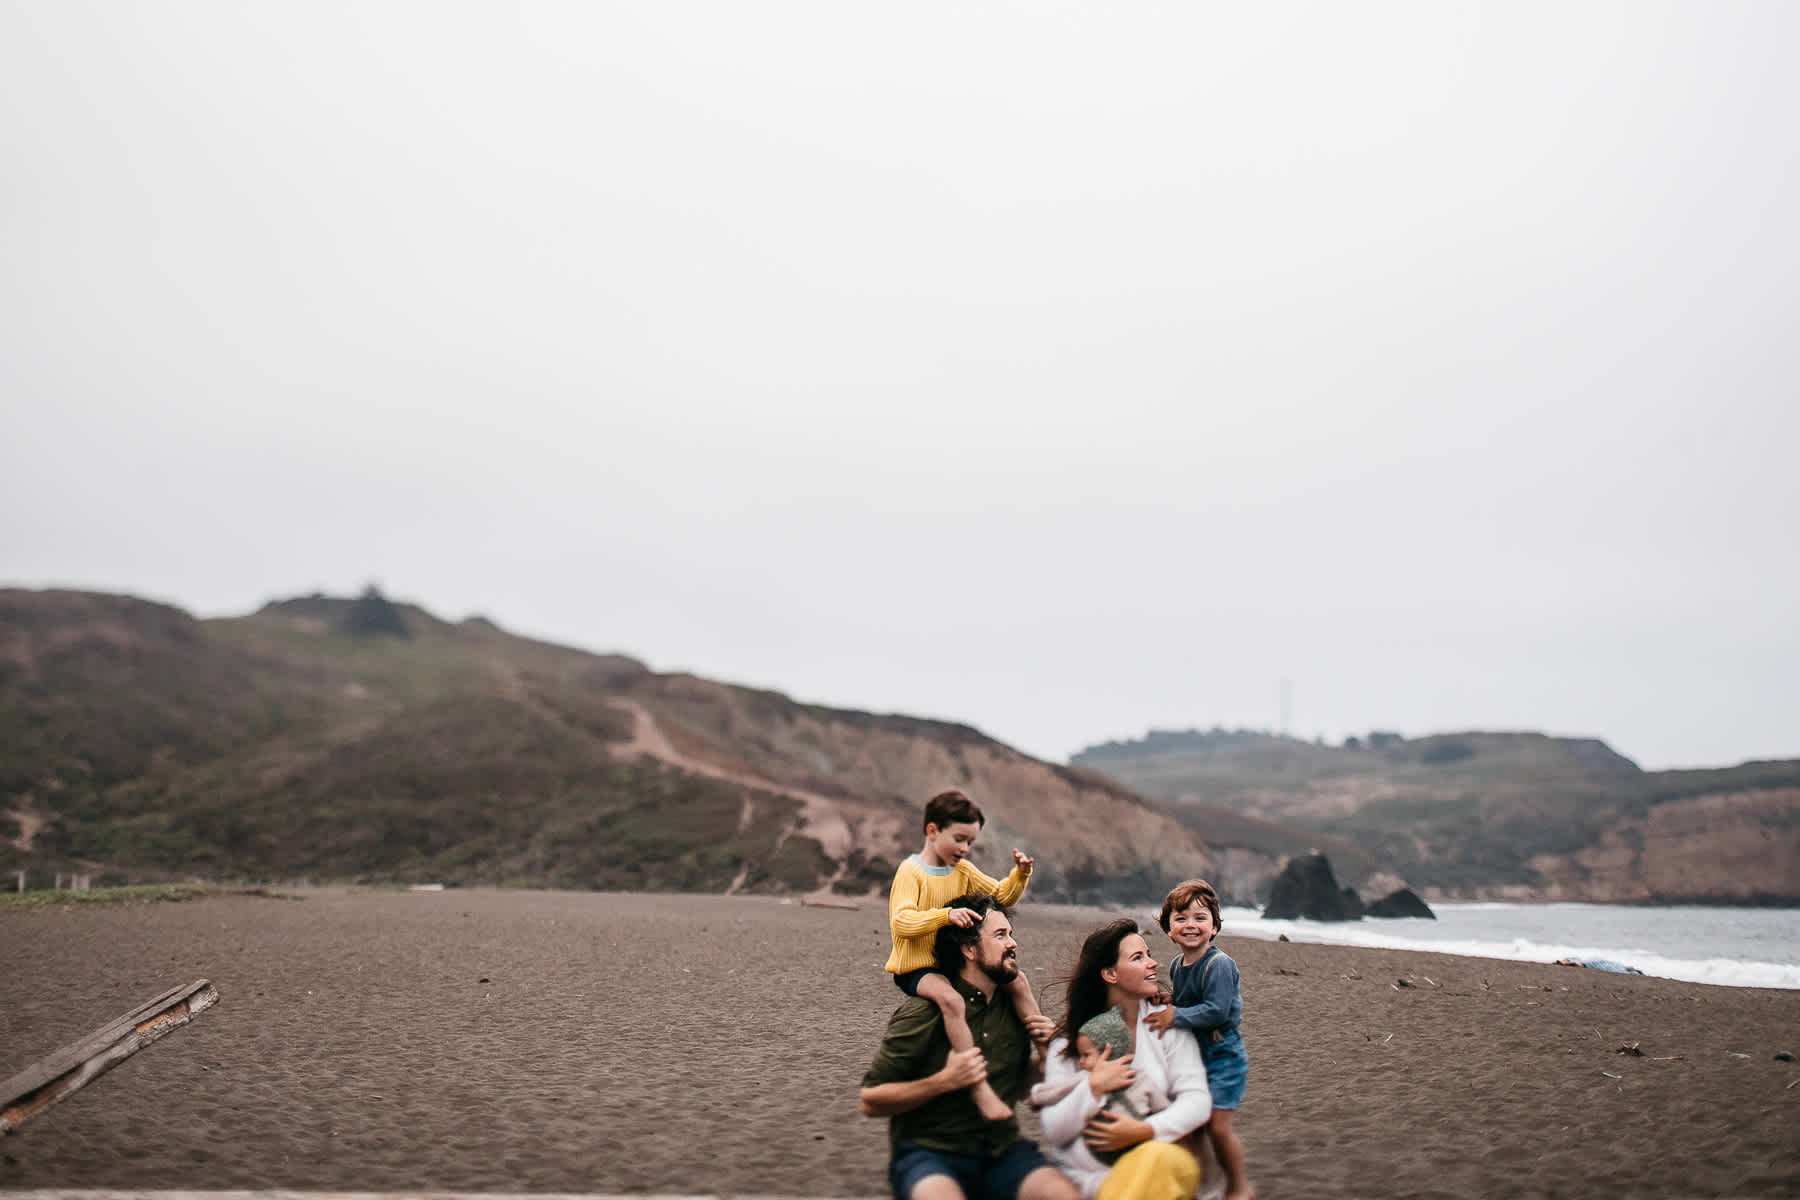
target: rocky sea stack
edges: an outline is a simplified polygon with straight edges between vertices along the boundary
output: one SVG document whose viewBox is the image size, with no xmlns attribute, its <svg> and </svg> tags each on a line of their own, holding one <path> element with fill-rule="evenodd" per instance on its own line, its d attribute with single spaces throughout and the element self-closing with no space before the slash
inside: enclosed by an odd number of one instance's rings
<svg viewBox="0 0 1800 1200">
<path fill-rule="evenodd" d="M 1414 918 L 1435 919 L 1435 915 L 1423 899 L 1409 888 L 1401 888 L 1369 906 L 1364 915 L 1373 918 Z"/>
<path fill-rule="evenodd" d="M 1270 899 L 1263 913 L 1264 918 L 1333 921 L 1360 920 L 1364 914 L 1363 904 L 1354 890 L 1340 885 L 1325 855 L 1316 852 L 1291 858 L 1271 885 Z"/>
</svg>

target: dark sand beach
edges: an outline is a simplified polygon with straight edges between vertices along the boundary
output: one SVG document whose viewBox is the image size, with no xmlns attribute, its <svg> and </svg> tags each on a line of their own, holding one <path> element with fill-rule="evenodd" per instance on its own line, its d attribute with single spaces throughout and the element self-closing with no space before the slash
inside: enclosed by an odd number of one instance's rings
<svg viewBox="0 0 1800 1200">
<path fill-rule="evenodd" d="M 481 891 L 429 893 L 320 890 L 294 900 L 240 896 L 171 903 L 0 912 L 0 1077 L 8 1077 L 169 987 L 208 977 L 220 1004 L 0 1142 L 0 1188 L 246 1188 L 877 1196 L 884 1194 L 885 1124 L 857 1115 L 857 1084 L 898 994 L 881 970 L 889 942 L 878 902 L 848 912 L 765 898 Z M 1238 1123 L 1262 1197 L 1795 1196 L 1800 1187 L 1800 1066 L 1772 1056 L 1800 1049 L 1800 992 L 1729 989 L 1543 965 L 1232 938 L 1219 943 L 1241 963 L 1252 1079 Z M 1054 1016 L 1062 1005 L 1052 983 L 1102 913 L 1026 903 L 1016 914 L 1022 961 Z"/>
</svg>

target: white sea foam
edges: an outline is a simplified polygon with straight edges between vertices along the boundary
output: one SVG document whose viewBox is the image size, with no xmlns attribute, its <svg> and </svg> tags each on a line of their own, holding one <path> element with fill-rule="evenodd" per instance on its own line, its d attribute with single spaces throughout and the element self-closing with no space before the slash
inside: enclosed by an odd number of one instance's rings
<svg viewBox="0 0 1800 1200">
<path fill-rule="evenodd" d="M 1225 934 L 1273 941 L 1284 933 L 1293 941 L 1431 952 L 1551 964 L 1558 959 L 1606 960 L 1635 968 L 1646 975 L 1716 985 L 1800 990 L 1800 918 L 1779 910 L 1679 909 L 1567 904 L 1538 905 L 1473 903 L 1434 906 L 1440 920 L 1372 920 L 1328 923 L 1304 920 L 1266 920 L 1253 908 L 1226 908 L 1222 915 Z"/>
</svg>

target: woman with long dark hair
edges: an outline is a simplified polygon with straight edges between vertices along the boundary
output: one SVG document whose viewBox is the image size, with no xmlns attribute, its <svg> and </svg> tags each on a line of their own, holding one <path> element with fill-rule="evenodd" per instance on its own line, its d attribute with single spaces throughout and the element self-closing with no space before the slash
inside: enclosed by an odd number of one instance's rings
<svg viewBox="0 0 1800 1200">
<path fill-rule="evenodd" d="M 1049 1155 L 1090 1200 L 1191 1200 L 1200 1180 L 1200 1166 L 1188 1149 L 1177 1143 L 1205 1125 L 1211 1114 L 1211 1097 L 1196 1039 L 1180 1030 L 1158 1034 L 1144 1020 L 1158 995 L 1157 965 L 1134 920 L 1122 919 L 1094 931 L 1084 942 L 1067 984 L 1065 1015 L 1045 1059 L 1045 1081 L 1034 1092 Z M 1130 1054 L 1095 1049 L 1082 1030 L 1102 1027 L 1095 1020 L 1114 1008 L 1131 1036 Z M 1129 1093 L 1141 1118 L 1107 1105 L 1114 1093 Z"/>
</svg>

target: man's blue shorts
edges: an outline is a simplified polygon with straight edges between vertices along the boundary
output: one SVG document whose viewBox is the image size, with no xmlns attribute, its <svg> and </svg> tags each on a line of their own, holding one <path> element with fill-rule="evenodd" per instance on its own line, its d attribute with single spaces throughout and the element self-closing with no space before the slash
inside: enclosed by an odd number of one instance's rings
<svg viewBox="0 0 1800 1200">
<path fill-rule="evenodd" d="M 903 1141 L 896 1144 L 889 1170 L 889 1178 L 895 1200 L 909 1200 L 912 1190 L 922 1180 L 933 1175 L 946 1175 L 957 1183 L 967 1200 L 1014 1200 L 1025 1178 L 1036 1169 L 1052 1165 L 1030 1140 L 1020 1139 L 998 1157 L 990 1159 L 980 1154 L 965 1154 L 934 1150 Z"/>
</svg>

